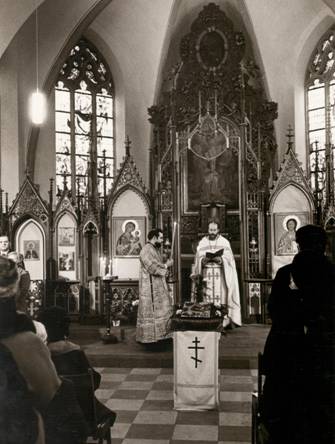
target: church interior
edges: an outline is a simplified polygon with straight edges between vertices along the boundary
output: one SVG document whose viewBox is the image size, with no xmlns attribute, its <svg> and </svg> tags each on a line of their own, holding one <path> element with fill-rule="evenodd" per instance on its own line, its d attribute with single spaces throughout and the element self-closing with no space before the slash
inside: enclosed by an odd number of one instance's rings
<svg viewBox="0 0 335 444">
<path fill-rule="evenodd" d="M 309 223 L 323 226 L 328 236 L 327 256 L 335 260 L 335 0 L 117 0 L 5 0 L 1 2 L 0 29 L 0 236 L 8 236 L 11 250 L 21 253 L 31 280 L 26 309 L 31 317 L 44 307 L 61 305 L 71 317 L 71 339 L 83 346 L 92 364 L 102 373 L 102 383 L 96 395 L 118 414 L 111 433 L 114 444 L 251 443 L 251 394 L 257 383 L 257 354 L 262 350 L 269 326 L 266 304 L 276 270 L 291 262 L 296 251 L 295 230 Z M 139 296 L 140 252 L 151 229 L 160 226 L 164 236 L 162 255 L 174 261 L 168 281 L 169 292 L 177 307 L 191 300 L 193 288 L 190 276 L 199 239 L 206 234 L 209 221 L 218 220 L 221 234 L 229 240 L 234 255 L 240 292 L 242 326 L 221 336 L 219 348 L 220 410 L 207 412 L 173 411 L 173 349 L 150 353 L 134 340 Z"/>
</svg>

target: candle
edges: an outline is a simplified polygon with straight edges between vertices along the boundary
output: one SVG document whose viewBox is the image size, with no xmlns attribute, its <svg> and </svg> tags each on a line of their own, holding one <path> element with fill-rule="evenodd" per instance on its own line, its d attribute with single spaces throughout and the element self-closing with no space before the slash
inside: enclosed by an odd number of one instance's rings
<svg viewBox="0 0 335 444">
<path fill-rule="evenodd" d="M 99 274 L 102 278 L 103 276 L 103 257 L 100 257 L 99 264 Z"/>
<path fill-rule="evenodd" d="M 174 246 L 175 237 L 176 233 L 177 223 L 175 220 L 173 227 L 172 243 L 171 246 L 171 258 L 173 258 Z"/>
</svg>

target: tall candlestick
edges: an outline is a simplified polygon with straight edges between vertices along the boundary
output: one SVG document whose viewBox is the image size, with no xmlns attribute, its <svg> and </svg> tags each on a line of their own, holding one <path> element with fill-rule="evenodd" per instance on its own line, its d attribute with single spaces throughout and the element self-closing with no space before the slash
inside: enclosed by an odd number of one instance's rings
<svg viewBox="0 0 335 444">
<path fill-rule="evenodd" d="M 176 231 L 177 226 L 177 222 L 175 220 L 173 227 L 172 243 L 171 246 L 171 258 L 173 258 L 174 246 Z"/>
</svg>

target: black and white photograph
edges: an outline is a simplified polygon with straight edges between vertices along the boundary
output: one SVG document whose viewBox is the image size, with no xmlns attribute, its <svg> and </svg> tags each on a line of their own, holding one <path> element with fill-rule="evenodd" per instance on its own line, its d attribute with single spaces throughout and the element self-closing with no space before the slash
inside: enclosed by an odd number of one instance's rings
<svg viewBox="0 0 335 444">
<path fill-rule="evenodd" d="M 16 444 L 335 444 L 335 0 L 0 0 L 0 443 Z"/>
</svg>

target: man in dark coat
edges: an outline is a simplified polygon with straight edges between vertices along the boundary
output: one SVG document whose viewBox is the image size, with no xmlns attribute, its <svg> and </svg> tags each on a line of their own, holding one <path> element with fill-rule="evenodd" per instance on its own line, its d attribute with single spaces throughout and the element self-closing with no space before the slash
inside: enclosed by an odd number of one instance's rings
<svg viewBox="0 0 335 444">
<path fill-rule="evenodd" d="M 297 230 L 296 239 L 299 250 L 292 263 L 279 269 L 274 280 L 268 304 L 268 311 L 273 323 L 264 348 L 264 370 L 266 375 L 262 408 L 263 421 L 270 434 L 270 443 L 302 444 L 315 442 L 326 444 L 335 443 L 334 410 L 334 359 L 335 267 L 324 254 L 327 240 L 325 231 L 320 227 L 313 225 L 307 225 Z"/>
</svg>

